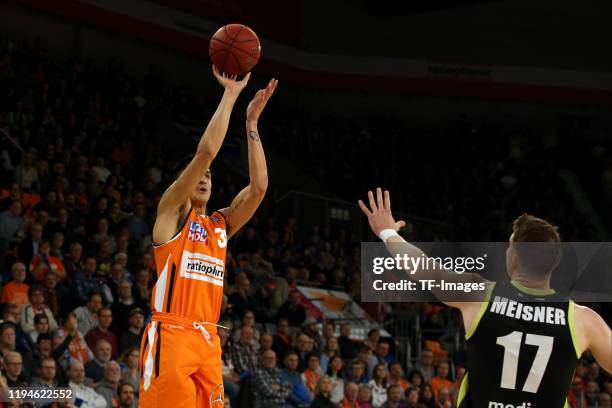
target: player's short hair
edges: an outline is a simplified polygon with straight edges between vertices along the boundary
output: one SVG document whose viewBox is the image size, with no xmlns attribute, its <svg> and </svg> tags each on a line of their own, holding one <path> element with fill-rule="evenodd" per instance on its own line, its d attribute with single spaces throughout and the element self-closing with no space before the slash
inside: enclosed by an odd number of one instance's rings
<svg viewBox="0 0 612 408">
<path fill-rule="evenodd" d="M 560 261 L 561 253 L 560 236 L 557 227 L 547 221 L 529 214 L 525 213 L 516 218 L 512 224 L 512 243 L 515 243 L 514 247 L 523 268 L 527 272 L 537 276 L 545 276 L 550 274 Z M 531 244 L 533 243 L 543 243 L 541 244 Z"/>
</svg>

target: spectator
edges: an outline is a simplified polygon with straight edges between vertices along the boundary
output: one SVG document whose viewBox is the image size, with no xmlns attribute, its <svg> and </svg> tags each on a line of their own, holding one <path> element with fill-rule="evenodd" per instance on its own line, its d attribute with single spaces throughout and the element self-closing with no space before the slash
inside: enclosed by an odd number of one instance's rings
<svg viewBox="0 0 612 408">
<path fill-rule="evenodd" d="M 61 282 L 60 283 L 56 273 L 50 272 L 45 275 L 43 282 L 47 304 L 54 316 L 63 316 L 65 311 L 69 306 L 72 300 L 72 296 L 68 288 Z"/>
<path fill-rule="evenodd" d="M 311 397 L 310 399 L 313 399 L 315 394 L 315 389 L 319 379 L 321 377 L 321 373 L 319 365 L 319 357 L 316 353 L 312 353 L 306 358 L 307 362 L 307 368 L 303 372 L 301 376 L 302 377 L 302 381 L 306 386 Z"/>
<path fill-rule="evenodd" d="M 237 342 L 240 337 L 240 334 L 243 327 L 251 327 L 253 331 L 253 347 L 258 348 L 258 343 L 260 339 L 260 335 L 259 331 L 255 328 L 255 316 L 253 312 L 249 310 L 244 312 L 242 320 L 241 328 L 235 331 L 233 335 L 233 340 Z"/>
<path fill-rule="evenodd" d="M 387 401 L 380 408 L 404 408 L 407 406 L 400 402 L 401 400 L 401 388 L 398 386 L 391 385 L 387 391 Z"/>
<path fill-rule="evenodd" d="M 38 255 L 40 244 L 43 238 L 43 226 L 40 222 L 36 222 L 30 226 L 29 235 L 19 244 L 18 251 L 18 260 L 22 262 L 29 266 L 31 261 L 34 256 Z"/>
<path fill-rule="evenodd" d="M 110 307 L 103 307 L 98 310 L 97 326 L 90 330 L 85 337 L 87 344 L 91 349 L 95 349 L 97 343 L 102 339 L 106 340 L 111 346 L 111 358 L 115 360 L 118 356 L 118 345 L 116 335 L 108 329 L 113 321 L 112 311 Z"/>
<path fill-rule="evenodd" d="M 435 372 L 433 364 L 433 353 L 431 350 L 424 348 L 421 353 L 419 362 L 415 365 L 414 369 L 419 371 L 422 375 L 425 382 L 429 382 L 433 376 L 434 376 Z"/>
<path fill-rule="evenodd" d="M 362 344 L 359 346 L 359 350 L 356 359 L 362 363 L 363 363 L 367 370 L 372 360 L 376 360 L 373 356 L 373 355 L 372 351 L 368 345 Z M 373 374 L 368 371 L 366 372 L 369 378 L 371 378 Z"/>
<path fill-rule="evenodd" d="M 98 393 L 84 383 L 85 379 L 85 370 L 82 363 L 77 360 L 75 360 L 70 363 L 68 371 L 69 381 L 68 385 L 73 392 L 73 405 L 78 401 L 82 401 L 80 406 L 95 408 L 107 408 L 107 403 L 103 396 Z"/>
<path fill-rule="evenodd" d="M 11 352 L 7 352 L 4 356 L 4 362 L 5 370 L 3 370 L 3 373 L 6 378 L 6 382 L 9 387 L 24 387 L 28 385 L 28 382 L 26 378 L 23 373 L 23 360 L 21 354 L 12 350 Z"/>
<path fill-rule="evenodd" d="M 118 407 L 121 408 L 136 408 L 138 404 L 137 403 L 135 397 L 135 391 L 136 389 L 132 383 L 123 383 L 118 386 L 118 390 L 117 390 L 119 402 Z"/>
<path fill-rule="evenodd" d="M 120 336 L 119 343 L 119 351 L 123 352 L 131 347 L 139 347 L 141 338 L 141 331 L 144 326 L 144 314 L 141 308 L 135 307 L 137 308 L 132 309 L 129 316 L 129 326 L 127 330 L 122 332 Z"/>
<path fill-rule="evenodd" d="M 38 367 L 38 371 L 37 369 L 38 376 L 33 378 L 31 385 L 32 387 L 51 388 L 55 388 L 61 386 L 56 379 L 56 364 L 55 360 L 51 357 L 45 357 L 40 360 Z"/>
<path fill-rule="evenodd" d="M 358 401 L 360 408 L 371 408 L 373 407 L 372 403 L 372 399 L 373 393 L 371 385 L 367 384 L 359 384 Z"/>
<path fill-rule="evenodd" d="M 30 337 L 33 343 L 36 343 L 37 339 L 40 334 L 50 334 L 49 326 L 49 322 L 47 317 L 43 314 L 38 314 L 34 316 L 34 326 L 35 330 L 30 333 Z"/>
<path fill-rule="evenodd" d="M 449 369 L 449 364 L 446 362 L 441 362 L 437 368 L 437 375 L 433 377 L 430 381 L 432 387 L 434 392 L 434 396 L 438 399 L 438 390 L 441 388 L 447 388 L 449 391 L 453 386 L 453 382 L 448 379 Z"/>
<path fill-rule="evenodd" d="M 610 408 L 612 405 L 611 406 L 611 401 L 612 399 L 610 394 L 608 393 L 600 393 L 598 397 L 598 408 Z"/>
<path fill-rule="evenodd" d="M 116 244 L 115 237 L 109 234 L 109 223 L 108 219 L 104 218 L 100 218 L 97 222 L 97 232 L 93 234 L 92 241 L 95 245 L 99 246 L 103 241 L 107 241 L 109 245 L 110 252 L 115 252 L 116 248 Z"/>
<path fill-rule="evenodd" d="M 125 268 L 120 262 L 114 261 L 110 267 L 110 279 L 106 282 L 111 291 L 114 300 L 119 299 L 119 285 L 126 277 Z M 114 255 L 117 260 L 117 256 L 121 254 Z M 127 260 L 127 254 L 126 257 Z"/>
<path fill-rule="evenodd" d="M 133 285 L 132 289 L 135 302 L 139 304 L 145 304 L 150 301 L 151 297 L 151 293 L 152 289 L 150 283 L 150 272 L 148 268 L 139 268 L 136 273 L 136 280 Z"/>
<path fill-rule="evenodd" d="M 437 401 L 437 408 L 454 408 L 454 406 L 452 402 L 451 397 L 450 389 L 445 387 L 442 387 L 438 389 Z"/>
<path fill-rule="evenodd" d="M 23 209 L 21 201 L 17 200 L 13 200 L 7 210 L 0 212 L 0 267 L 4 268 L 5 262 L 5 257 L 11 243 L 16 239 L 18 235 L 22 233 L 25 223 L 24 219 L 21 217 L 22 209 Z"/>
<path fill-rule="evenodd" d="M 332 388 L 330 397 L 331 401 L 335 403 L 339 403 L 342 399 L 344 395 L 344 391 L 343 368 L 343 360 L 338 356 L 334 356 L 330 361 L 328 365 L 327 374 L 330 378 L 332 382 Z"/>
<path fill-rule="evenodd" d="M 63 263 L 64 257 L 65 259 L 64 252 L 65 238 L 63 234 L 59 232 L 56 232 L 52 234 L 51 245 L 50 255 L 51 255 L 58 259 L 62 262 L 62 266 L 64 266 L 64 278 L 66 277 L 65 266 Z"/>
<path fill-rule="evenodd" d="M 374 367 L 372 379 L 368 384 L 371 386 L 372 392 L 372 406 L 375 408 L 379 408 L 386 402 L 387 398 L 387 388 L 388 384 L 387 379 L 387 372 L 385 368 L 384 364 L 379 364 Z"/>
<path fill-rule="evenodd" d="M 308 358 L 314 349 L 314 340 L 305 333 L 300 333 L 296 339 L 296 344 L 298 352 L 299 358 L 298 371 L 303 371 L 307 368 L 308 362 Z"/>
<path fill-rule="evenodd" d="M 359 344 L 351 339 L 350 340 L 351 326 L 349 323 L 343 323 L 340 328 L 340 335 L 338 338 L 338 340 L 341 356 L 343 360 L 348 361 L 353 359 L 357 356 Z"/>
<path fill-rule="evenodd" d="M 373 371 L 376 365 L 383 364 L 386 370 L 388 367 L 388 365 L 391 360 L 389 353 L 390 347 L 389 343 L 385 340 L 381 340 L 377 342 L 377 347 L 375 351 L 372 356 L 370 356 L 368 363 L 368 375 L 371 376 L 373 375 Z"/>
<path fill-rule="evenodd" d="M 456 378 L 451 389 L 452 398 L 455 402 L 456 401 L 458 400 L 458 396 L 461 385 L 466 372 L 466 368 L 462 365 L 458 365 L 456 369 L 456 374 L 455 378 Z"/>
<path fill-rule="evenodd" d="M 67 336 L 65 340 L 55 348 L 53 348 L 53 336 L 50 334 L 40 334 L 37 339 L 36 346 L 33 350 L 23 355 L 24 366 L 23 367 L 25 377 L 29 379 L 37 372 L 38 364 L 43 358 L 53 358 L 57 363 L 62 357 L 67 349 L 69 344 L 72 340 L 72 336 Z M 66 383 L 66 377 L 61 365 L 56 364 L 56 377 L 58 378 L 58 382 L 62 384 Z"/>
<path fill-rule="evenodd" d="M 239 340 L 233 344 L 230 350 L 230 355 L 236 374 L 241 375 L 244 373 L 253 373 L 257 370 L 259 363 L 256 352 L 253 346 L 252 339 L 253 341 L 253 329 L 250 327 L 245 327 L 241 332 L 241 336 Z"/>
<path fill-rule="evenodd" d="M 593 360 L 588 366 L 586 375 L 584 378 L 586 382 L 593 381 L 597 383 L 599 388 L 603 388 L 602 376 L 601 378 L 600 373 L 599 365 L 595 362 Z"/>
<path fill-rule="evenodd" d="M 407 408 L 418 408 L 419 406 L 419 393 L 418 389 L 414 388 L 410 388 L 407 392 L 407 396 L 406 401 Z"/>
<path fill-rule="evenodd" d="M 0 357 L 3 357 L 9 353 L 15 351 L 16 343 L 16 327 L 13 323 L 9 322 L 5 322 L 0 324 Z"/>
<path fill-rule="evenodd" d="M 118 405 L 118 395 L 117 393 L 120 379 L 121 379 L 121 372 L 119 364 L 115 361 L 109 361 L 105 368 L 104 375 L 102 380 L 96 388 L 96 392 L 102 396 L 106 401 L 107 407 L 113 407 Z"/>
<path fill-rule="evenodd" d="M 96 345 L 94 352 L 94 358 L 89 361 L 85 364 L 85 373 L 87 377 L 92 379 L 96 383 L 102 380 L 107 365 L 111 360 L 111 346 L 109 342 L 103 339 L 101 339 Z"/>
<path fill-rule="evenodd" d="M 327 372 L 328 365 L 331 359 L 336 356 L 340 355 L 338 343 L 338 339 L 334 336 L 326 337 L 326 342 L 324 346 L 323 352 L 321 355 L 320 362 L 321 372 Z"/>
<path fill-rule="evenodd" d="M 345 386 L 344 397 L 339 404 L 339 408 L 359 408 L 358 395 L 359 388 L 357 384 L 353 382 L 347 382 Z"/>
<path fill-rule="evenodd" d="M 69 251 L 64 260 L 64 264 L 66 271 L 68 279 L 73 279 L 78 272 L 84 270 L 84 264 L 82 259 L 83 249 L 82 244 L 75 242 L 70 245 Z"/>
<path fill-rule="evenodd" d="M 291 348 L 291 340 L 289 334 L 289 323 L 287 319 L 282 319 L 282 318 L 278 320 L 274 337 L 272 348 L 275 352 L 277 356 L 283 358 L 286 354 Z"/>
<path fill-rule="evenodd" d="M 365 344 L 369 346 L 371 350 L 376 350 L 380 339 L 380 332 L 378 329 L 374 328 L 369 331 L 367 335 L 367 340 L 366 338 Z"/>
<path fill-rule="evenodd" d="M 145 206 L 142 204 L 137 204 L 134 211 L 133 215 L 128 219 L 127 224 L 130 233 L 130 237 L 136 242 L 146 242 L 150 240 L 149 234 L 150 232 L 149 226 L 145 220 L 146 212 Z"/>
<path fill-rule="evenodd" d="M 319 340 L 318 350 L 324 350 L 327 343 L 327 339 L 331 337 L 335 337 L 335 326 L 333 322 L 334 321 L 325 321 L 322 327 L 322 335 Z"/>
<path fill-rule="evenodd" d="M 306 404 L 311 400 L 308 390 L 301 375 L 297 370 L 299 361 L 298 354 L 294 351 L 289 351 L 284 358 L 284 368 L 281 373 L 281 381 L 291 385 L 291 392 L 286 402 L 292 406 L 298 406 Z"/>
<path fill-rule="evenodd" d="M 261 355 L 264 351 L 272 349 L 273 342 L 273 338 L 271 334 L 269 333 L 264 333 L 260 335 L 259 344 L 259 352 Z"/>
<path fill-rule="evenodd" d="M 121 378 L 123 382 L 131 384 L 138 395 L 138 390 L 140 379 L 140 352 L 139 348 L 134 347 L 125 351 L 122 355 L 121 359 L 122 373 Z"/>
<path fill-rule="evenodd" d="M 102 296 L 98 293 L 93 292 L 89 294 L 89 298 L 86 305 L 77 307 L 74 311 L 74 313 L 77 318 L 77 328 L 82 335 L 87 335 L 91 329 L 95 328 L 98 324 L 98 313 L 102 306 Z"/>
<path fill-rule="evenodd" d="M 24 332 L 28 334 L 34 331 L 34 316 L 41 313 L 47 317 L 49 324 L 49 330 L 54 331 L 59 327 L 50 309 L 45 303 L 45 295 L 44 297 L 45 289 L 40 285 L 34 285 L 29 288 L 28 296 L 30 301 L 30 304 L 24 306 L 21 311 L 20 325 Z"/>
<path fill-rule="evenodd" d="M 19 329 L 19 325 L 21 314 L 17 305 L 11 303 L 7 303 L 4 307 L 2 315 L 2 320 L 0 320 L 0 323 L 5 322 L 9 322 L 15 324 Z"/>
<path fill-rule="evenodd" d="M 346 381 L 354 382 L 358 384 L 363 383 L 368 383 L 370 379 L 365 372 L 365 367 L 364 363 L 358 360 L 353 360 L 350 365 L 350 369 L 346 377 Z"/>
<path fill-rule="evenodd" d="M 400 363 L 394 362 L 389 365 L 388 385 L 398 385 L 402 391 L 401 392 L 401 400 L 405 399 L 405 391 L 410 387 L 410 383 L 403 377 L 403 371 Z"/>
<path fill-rule="evenodd" d="M 229 355 L 232 342 L 229 333 L 231 325 L 230 323 L 223 322 L 221 325 L 229 328 L 219 327 L 218 332 L 222 348 L 222 354 L 221 358 L 223 383 L 225 392 L 232 400 L 237 401 L 240 388 L 240 376 L 235 372 L 232 360 Z"/>
<path fill-rule="evenodd" d="M 255 406 L 260 408 L 267 407 L 283 407 L 287 398 L 291 393 L 291 384 L 281 382 L 281 372 L 276 366 L 276 356 L 274 350 L 267 350 L 263 355 L 261 368 L 257 369 L 254 380 L 255 398 L 256 402 Z"/>
<path fill-rule="evenodd" d="M 30 263 L 30 269 L 35 281 L 40 283 L 49 272 L 54 272 L 60 279 L 64 279 L 66 276 L 65 268 L 61 260 L 51 254 L 51 243 L 47 240 L 42 240 L 40 243 L 38 252 L 32 259 Z"/>
<path fill-rule="evenodd" d="M 312 408 L 337 408 L 337 403 L 332 402 L 330 398 L 331 397 L 332 383 L 331 379 L 328 375 L 323 375 L 319 380 L 315 392 L 315 397 L 310 406 Z"/>
<path fill-rule="evenodd" d="M 289 298 L 279 309 L 276 316 L 276 320 L 284 318 L 288 320 L 290 326 L 300 327 L 304 321 L 306 317 L 306 313 L 305 309 L 301 303 L 301 295 L 299 290 L 295 289 L 290 292 Z"/>
<path fill-rule="evenodd" d="M 76 273 L 74 277 L 74 285 L 76 300 L 81 304 L 86 304 L 91 293 L 95 293 L 104 294 L 105 299 L 102 300 L 110 303 L 112 299 L 109 299 L 106 293 L 110 294 L 110 289 L 105 288 L 100 275 L 97 270 L 97 261 L 95 256 L 91 255 L 85 257 L 84 268 Z"/>
<path fill-rule="evenodd" d="M 302 329 L 304 333 L 314 340 L 314 350 L 320 351 L 319 345 L 322 337 L 319 333 L 317 327 L 317 322 L 315 318 L 311 317 L 307 317 L 304 321 L 302 325 Z"/>
<path fill-rule="evenodd" d="M 238 273 L 235 279 L 235 292 L 229 295 L 229 301 L 232 306 L 235 313 L 239 316 L 243 316 L 247 310 L 252 310 L 254 309 L 249 291 L 251 286 L 251 283 L 245 271 Z"/>
<path fill-rule="evenodd" d="M 422 386 L 425 382 L 423 376 L 420 371 L 414 370 L 410 373 L 409 377 L 409 381 L 412 386 L 413 387 L 420 391 L 420 390 Z"/>
<path fill-rule="evenodd" d="M 28 296 L 29 285 L 23 283 L 26 276 L 26 266 L 21 262 L 16 262 L 11 266 L 12 280 L 3 287 L 2 292 L 1 303 L 12 303 L 20 307 L 29 303 Z"/>
<path fill-rule="evenodd" d="M 436 408 L 435 405 L 435 398 L 434 394 L 433 389 L 429 383 L 424 383 L 426 384 L 423 384 L 419 398 L 419 402 L 424 405 L 425 405 L 426 408 Z"/>
<path fill-rule="evenodd" d="M 126 330 L 129 326 L 129 316 L 135 305 L 134 299 L 132 295 L 132 285 L 128 280 L 123 280 L 119 285 L 118 290 L 119 294 L 119 298 L 115 300 L 111 307 L 112 308 L 113 322 L 111 326 L 112 331 L 116 333 L 120 333 Z"/>
<path fill-rule="evenodd" d="M 69 313 L 64 323 L 63 327 L 59 329 L 55 332 L 54 345 L 62 344 L 70 337 L 69 345 L 65 351 L 63 357 L 67 359 L 68 364 L 74 360 L 80 361 L 84 364 L 87 364 L 93 357 L 93 353 L 89 348 L 84 338 L 77 328 L 77 321 L 76 317 L 73 313 Z"/>
<path fill-rule="evenodd" d="M 74 225 L 70 222 L 68 210 L 62 206 L 57 209 L 57 215 L 54 222 L 50 225 L 49 229 L 51 233 L 55 234 L 59 234 L 63 235 L 64 243 L 63 247 L 65 247 L 65 243 L 71 241 L 73 235 Z"/>
</svg>

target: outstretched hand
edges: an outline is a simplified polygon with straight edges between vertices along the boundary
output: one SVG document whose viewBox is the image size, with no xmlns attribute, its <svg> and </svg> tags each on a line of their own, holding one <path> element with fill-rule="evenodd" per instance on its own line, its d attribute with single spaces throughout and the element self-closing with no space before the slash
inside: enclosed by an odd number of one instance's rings
<svg viewBox="0 0 612 408">
<path fill-rule="evenodd" d="M 367 216 L 369 224 L 374 234 L 378 237 L 382 230 L 391 229 L 398 231 L 407 224 L 401 220 L 396 222 L 392 216 L 389 191 L 385 190 L 383 195 L 381 188 L 376 188 L 376 199 L 375 201 L 373 191 L 368 191 L 368 196 L 370 208 L 361 200 L 358 201 L 358 204 L 363 213 Z"/>
<path fill-rule="evenodd" d="M 266 87 L 266 88 L 258 90 L 253 98 L 249 104 L 247 108 L 247 122 L 257 123 L 258 119 L 271 96 L 272 96 L 278 84 L 278 80 L 273 78 L 269 82 Z"/>
<path fill-rule="evenodd" d="M 231 93 L 235 96 L 238 96 L 240 93 L 246 86 L 251 75 L 249 71 L 241 80 L 237 80 L 237 75 L 229 76 L 227 74 L 219 72 L 216 66 L 213 65 L 212 70 L 215 77 L 219 83 L 223 86 L 225 90 Z"/>
</svg>

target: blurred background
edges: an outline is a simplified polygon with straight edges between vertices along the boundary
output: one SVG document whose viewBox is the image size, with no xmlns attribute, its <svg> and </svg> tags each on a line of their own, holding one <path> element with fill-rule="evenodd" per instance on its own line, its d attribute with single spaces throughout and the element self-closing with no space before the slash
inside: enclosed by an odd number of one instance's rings
<svg viewBox="0 0 612 408">
<path fill-rule="evenodd" d="M 149 297 L 156 278 L 150 236 L 159 197 L 172 181 L 174 164 L 194 149 L 222 93 L 209 67 L 208 38 L 222 25 L 238 21 L 251 27 L 262 41 L 262 58 L 234 111 L 225 145 L 213 165 L 213 192 L 209 209 L 224 208 L 248 181 L 244 112 L 250 96 L 273 76 L 281 82 L 259 125 L 269 165 L 270 187 L 258 214 L 230 242 L 223 321 L 233 327 L 224 351 L 225 388 L 234 406 L 250 406 L 254 386 L 245 379 L 262 364 L 257 356 L 272 347 L 286 380 L 296 387 L 283 403 L 307 407 L 315 396 L 316 376 L 334 368 L 334 403 L 361 397 L 377 408 L 388 398 L 375 367 L 382 363 L 387 384 L 398 385 L 407 404 L 446 407 L 454 404 L 465 361 L 460 314 L 437 303 L 360 303 L 360 242 L 375 240 L 355 202 L 376 186 L 390 189 L 395 212 L 409 223 L 404 237 L 418 241 L 507 241 L 512 219 L 526 211 L 559 225 L 563 241 L 609 241 L 612 224 L 612 62 L 611 3 L 603 0 L 582 1 L 438 0 L 413 4 L 364 0 L 261 2 L 202 0 L 11 0 L 0 5 L 0 264 L 2 268 L 4 324 L 0 325 L 0 345 L 7 384 L 47 383 L 92 385 L 108 406 L 130 406 L 129 383 L 138 391 L 140 331 L 149 315 Z M 586 354 L 578 370 L 569 400 L 572 407 L 609 406 L 612 382 Z M 74 359 L 84 363 L 85 380 L 68 366 Z M 39 370 L 46 356 L 54 360 L 54 375 Z M 610 321 L 608 305 L 592 305 Z M 47 326 L 35 321 L 37 315 L 47 315 Z M 298 365 L 292 369 L 292 356 L 297 349 Z"/>
</svg>

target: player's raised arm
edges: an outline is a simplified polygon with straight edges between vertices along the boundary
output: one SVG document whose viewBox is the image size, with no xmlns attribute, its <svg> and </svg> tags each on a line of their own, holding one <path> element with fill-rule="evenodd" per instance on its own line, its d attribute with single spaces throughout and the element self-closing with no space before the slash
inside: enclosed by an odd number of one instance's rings
<svg viewBox="0 0 612 408">
<path fill-rule="evenodd" d="M 390 195 L 388 191 L 383 191 L 377 187 L 376 199 L 372 191 L 368 191 L 369 207 L 360 199 L 358 202 L 359 207 L 367 217 L 370 226 L 375 235 L 382 239 L 388 251 L 394 256 L 398 255 L 402 257 L 405 255 L 416 258 L 423 257 L 424 251 L 418 247 L 408 242 L 397 233 L 400 229 L 406 225 L 404 221 L 395 221 L 391 211 Z M 414 280 L 427 279 L 439 281 L 443 279 L 447 282 L 479 283 L 485 281 L 480 275 L 469 273 L 458 274 L 448 270 L 433 262 L 423 262 L 428 265 L 432 264 L 435 266 L 425 269 L 417 269 L 409 272 L 409 277 Z M 463 310 L 467 306 L 478 306 L 474 303 L 484 299 L 484 295 L 476 292 L 471 292 L 472 299 L 468 302 L 447 302 L 448 294 L 444 295 L 439 289 L 433 288 L 432 293 L 444 303 L 450 306 L 459 308 Z"/>
<path fill-rule="evenodd" d="M 225 215 L 227 222 L 227 234 L 229 238 L 238 231 L 254 214 L 264 197 L 268 184 L 268 176 L 265 156 L 258 129 L 258 120 L 262 112 L 268 101 L 275 91 L 278 81 L 273 78 L 265 88 L 258 91 L 247 107 L 246 130 L 247 134 L 248 148 L 249 175 L 250 183 L 236 195 L 229 207 L 219 210 Z"/>
<path fill-rule="evenodd" d="M 226 135 L 232 110 L 235 103 L 240 93 L 246 86 L 250 77 L 250 72 L 240 81 L 222 74 L 213 66 L 213 73 L 217 80 L 224 88 L 224 92 L 220 102 L 199 142 L 197 149 L 191 161 L 173 184 L 164 193 L 159 203 L 157 217 L 153 232 L 153 242 L 162 243 L 170 239 L 176 233 L 178 220 L 182 215 L 183 207 L 189 206 L 190 195 L 196 187 L 218 153 Z"/>
<path fill-rule="evenodd" d="M 612 373 L 612 331 L 608 325 L 600 315 L 591 309 L 585 306 L 575 305 L 574 322 L 576 329 L 576 335 L 578 339 L 579 354 L 582 354 L 585 350 L 590 350 L 597 363 L 605 370 L 609 373 Z"/>
</svg>

